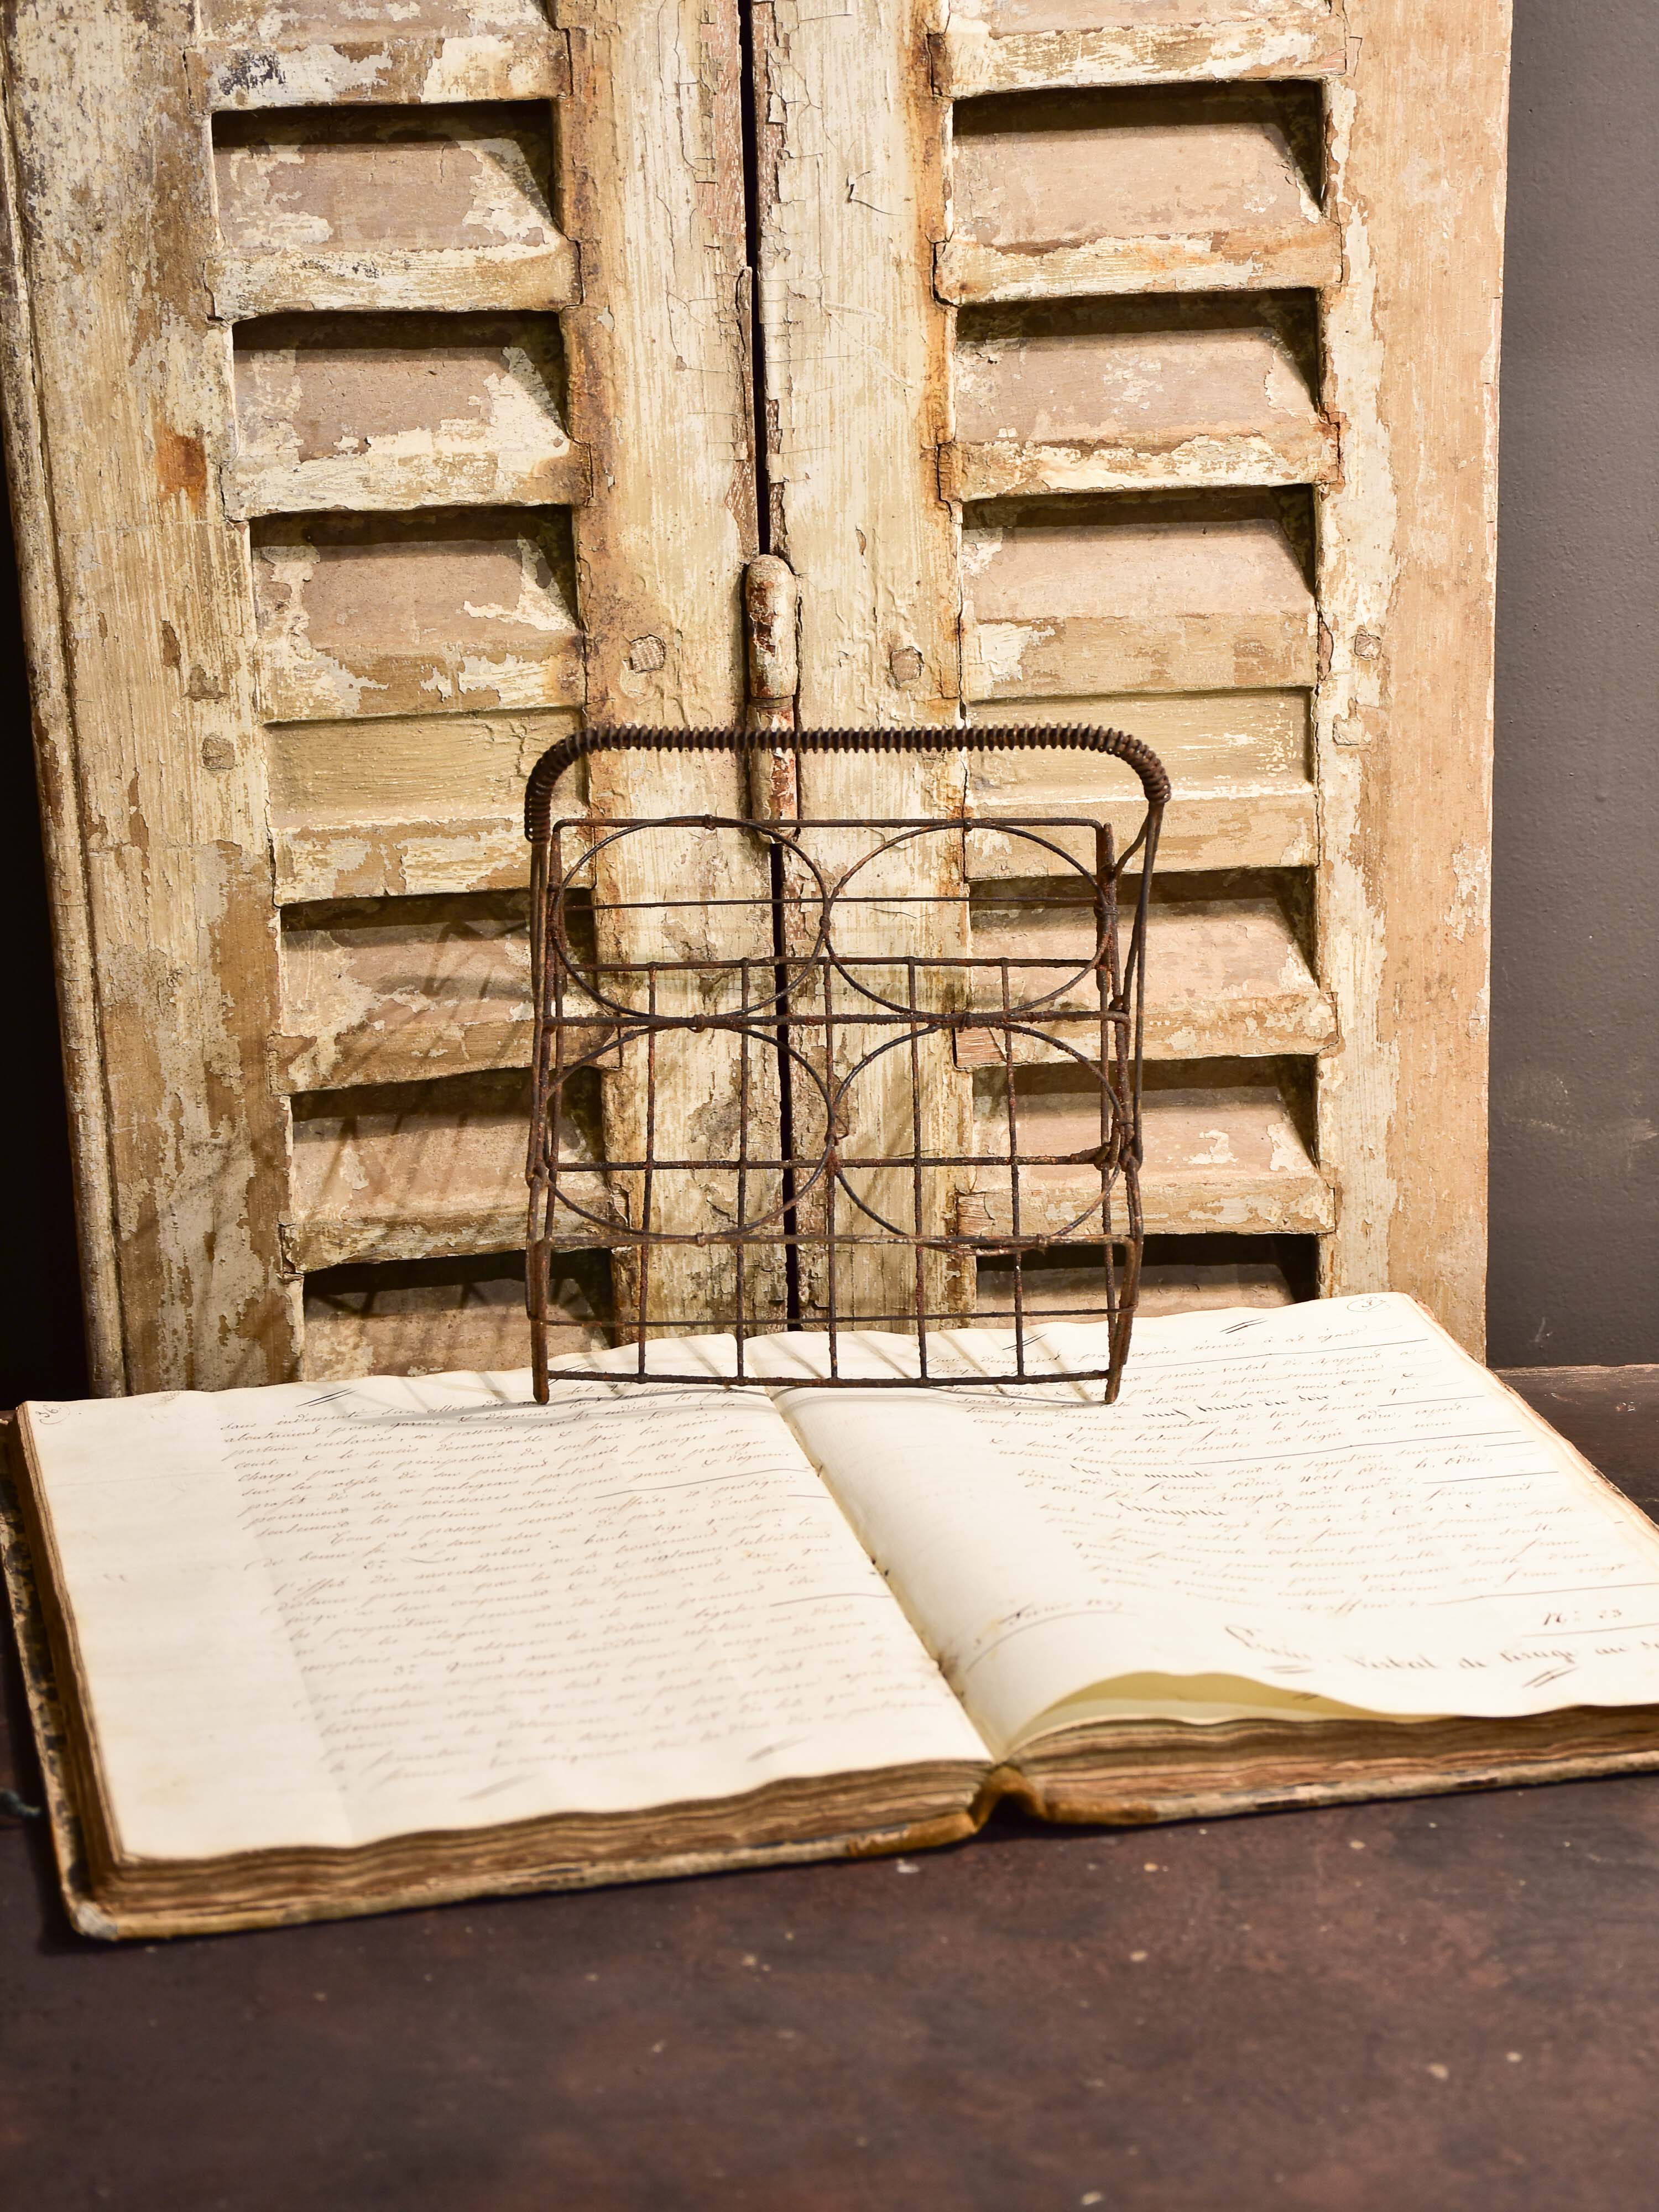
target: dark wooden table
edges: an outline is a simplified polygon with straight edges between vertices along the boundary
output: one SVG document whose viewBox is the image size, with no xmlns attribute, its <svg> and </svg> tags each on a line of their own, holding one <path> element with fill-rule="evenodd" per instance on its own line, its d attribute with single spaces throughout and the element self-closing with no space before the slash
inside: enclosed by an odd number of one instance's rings
<svg viewBox="0 0 1659 2212">
<path fill-rule="evenodd" d="M 1651 2211 L 1659 2187 L 1659 1776 L 1135 1832 L 1054 1832 L 1009 1817 L 968 1847 L 904 1860 L 790 1869 L 129 1949 L 75 1939 L 58 1907 L 40 1824 L 0 1823 L 0 2201 L 20 2212 L 110 2205 L 128 2212 L 553 2212 L 553 2208 L 731 2208 L 731 2212 L 1025 2212 L 1075 2207 L 1364 2212 Z M 1525 1395 L 1644 1506 L 1659 1516 L 1659 1368 L 1528 1372 Z M 15 1781 L 27 1794 L 34 1772 L 11 1698 Z"/>
</svg>

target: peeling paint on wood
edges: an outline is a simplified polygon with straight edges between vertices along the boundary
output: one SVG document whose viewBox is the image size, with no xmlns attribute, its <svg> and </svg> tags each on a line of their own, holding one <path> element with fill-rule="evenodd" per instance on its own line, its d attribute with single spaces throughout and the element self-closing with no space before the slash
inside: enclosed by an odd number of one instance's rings
<svg viewBox="0 0 1659 2212">
<path fill-rule="evenodd" d="M 1123 0 L 965 0 L 951 7 L 947 27 L 932 40 L 938 89 L 957 99 L 998 92 L 1139 83 L 1317 77 L 1340 73 L 1346 64 L 1347 30 L 1341 11 L 1322 0 L 1192 0 L 1175 9 Z"/>
<path fill-rule="evenodd" d="M 453 109 L 270 111 L 220 115 L 214 127 L 214 175 L 221 246 L 210 277 L 216 314 L 231 319 L 303 310 L 555 308 L 568 304 L 577 292 L 576 253 L 550 214 L 551 138 L 537 107 L 514 103 Z"/>
<path fill-rule="evenodd" d="M 1031 493 L 1316 483 L 1336 473 L 1335 429 L 1321 416 L 1311 388 L 1309 333 L 1283 329 L 1284 318 L 1247 299 L 1081 301 L 1058 307 L 981 309 L 960 317 L 954 362 L 956 440 L 941 453 L 942 487 L 948 496 L 969 502 Z"/>
<path fill-rule="evenodd" d="M 310 1272 L 362 1261 L 404 1261 L 454 1255 L 521 1251 L 524 1243 L 523 1134 L 528 1115 L 528 1074 L 509 1074 L 334 1091 L 295 1100 L 293 1212 L 284 1229 L 287 1257 L 296 1271 Z M 562 1128 L 562 1141 L 573 1158 L 594 1157 L 594 1130 L 573 1115 Z M 585 1242 L 582 1224 L 572 1216 L 568 1233 Z"/>
<path fill-rule="evenodd" d="M 260 690 L 267 719 L 283 720 L 451 708 L 532 708 L 580 702 L 585 686 L 584 644 L 572 603 L 568 542 L 561 517 L 470 510 L 410 518 L 307 517 L 262 521 L 252 532 L 254 597 L 260 644 Z"/>
<path fill-rule="evenodd" d="M 573 94 L 560 136 L 563 216 L 583 255 L 583 303 L 564 319 L 571 365 L 570 428 L 594 453 L 593 496 L 574 518 L 581 611 L 588 641 L 589 720 L 650 725 L 740 724 L 745 696 L 740 598 L 745 562 L 757 552 L 750 388 L 748 377 L 739 32 L 735 0 L 675 0 L 645 18 L 617 0 L 562 0 L 557 15 L 572 40 Z M 668 831 L 613 847 L 597 873 L 596 896 L 613 909 L 599 931 L 599 950 L 611 958 L 639 957 L 629 902 L 665 897 L 720 901 L 764 894 L 764 860 L 732 842 Z M 590 803 L 602 817 L 744 811 L 743 776 L 736 757 L 599 755 L 590 761 Z M 735 1068 L 729 1039 L 684 1034 L 659 1072 L 659 1152 L 690 1159 L 723 1149 L 721 1115 L 734 1110 Z M 657 1225 L 693 1233 L 730 1210 L 732 1177 L 685 1174 L 656 1193 Z M 658 1262 L 659 1308 L 694 1316 L 731 1285 L 708 1278 L 712 1257 L 686 1245 Z M 642 1087 L 623 1078 L 605 1085 L 605 1146 L 612 1158 L 643 1157 Z M 734 948 L 732 908 L 712 903 L 702 917 L 683 906 L 676 917 L 687 957 Z M 636 1279 L 624 1255 L 613 1270 L 620 1311 L 633 1309 Z M 750 1271 L 763 1305 L 781 1306 L 781 1277 Z M 634 1219 L 641 1218 L 641 1192 L 623 1188 Z"/>
<path fill-rule="evenodd" d="M 76 1199 L 77 1239 L 89 1371 L 94 1389 L 114 1389 L 124 1371 L 120 1284 L 116 1264 L 116 1205 L 89 900 L 62 581 L 54 552 L 45 444 L 45 416 L 14 139 L 9 129 L 0 129 L 0 406 L 3 407 L 4 459 L 15 534 L 22 630 L 32 702 L 36 777 L 52 915 L 52 940 Z M 13 58 L 0 41 L 0 100 L 9 100 Z"/>
<path fill-rule="evenodd" d="M 1308 145 L 1317 127 L 1304 102 L 1287 99 L 1288 88 L 1224 87 L 1200 93 L 1178 89 L 1001 97 L 966 104 L 956 116 L 952 234 L 936 256 L 939 294 L 960 303 L 1141 293 L 1328 285 L 1340 277 L 1340 240 L 1315 195 Z"/>
<path fill-rule="evenodd" d="M 586 499 L 591 481 L 587 454 L 570 441 L 561 416 L 563 359 L 553 319 L 530 316 L 501 319 L 307 316 L 245 324 L 235 335 L 236 459 L 227 473 L 226 508 L 237 518 L 313 511 L 395 511 L 478 504 L 572 505 Z"/>
<path fill-rule="evenodd" d="M 1142 691 L 1197 691 L 1311 685 L 1318 676 L 1316 602 L 1301 558 L 1269 496 L 1232 494 L 1217 501 L 1019 503 L 975 510 L 963 531 L 964 686 L 971 700 Z"/>
<path fill-rule="evenodd" d="M 209 106 L 227 110 L 360 103 L 437 104 L 558 99 L 569 90 L 566 43 L 535 6 L 429 9 L 405 0 L 380 33 L 340 9 L 207 9 L 210 40 L 198 59 Z"/>
<path fill-rule="evenodd" d="M 799 580 L 801 600 L 800 719 L 805 725 L 951 723 L 959 720 L 959 601 L 954 519 L 939 489 L 936 449 L 949 435 L 951 317 L 931 290 L 931 249 L 943 235 L 943 172 L 948 109 L 932 94 L 926 40 L 929 21 L 907 0 L 857 0 L 842 14 L 824 14 L 795 0 L 757 9 L 763 208 L 761 282 L 775 532 Z M 802 811 L 858 820 L 960 813 L 964 775 L 960 757 L 823 756 L 802 758 Z M 933 896 L 930 925 L 913 940 L 919 954 L 965 951 L 959 859 L 944 837 L 912 848 L 916 878 L 906 889 Z M 891 1054 L 848 1097 L 848 1147 L 888 1150 L 891 1128 L 909 1128 L 908 1074 Z M 925 1150 L 958 1154 L 966 1149 L 967 1095 L 942 1042 L 924 1048 Z M 855 1290 L 862 1311 L 904 1313 L 916 1296 L 911 1255 L 868 1255 Z M 932 1262 L 925 1294 L 933 1310 L 970 1310 L 973 1285 L 951 1267 Z M 864 1178 L 866 1201 L 908 1218 L 913 1196 L 908 1170 Z M 928 1176 L 923 1210 L 943 1227 L 951 1194 L 942 1174 Z M 875 950 L 884 926 L 871 908 L 842 950 Z M 823 1141 L 805 1109 L 797 1125 L 802 1147 Z M 807 1310 L 820 1310 L 823 1287 L 809 1279 L 802 1287 Z"/>
<path fill-rule="evenodd" d="M 1174 786 L 1158 848 L 1159 875 L 1191 871 L 1309 867 L 1318 861 L 1317 796 L 1310 769 L 1310 695 L 1291 690 L 1045 698 L 1037 711 L 1060 723 L 1090 721 L 1132 729 L 1158 752 Z M 1107 814 L 1120 849 L 1138 827 L 1143 808 L 1137 782 L 1123 764 L 1103 758 L 1084 764 L 1058 750 L 1049 754 L 971 753 L 969 757 L 969 816 L 996 813 Z M 981 830 L 968 841 L 965 866 L 970 881 L 1028 872 L 1030 844 Z M 1030 707 L 1012 702 L 975 704 L 969 719 L 979 726 L 1029 719 Z M 1092 856 L 1086 834 L 1059 830 L 1054 841 L 1086 865 Z"/>
<path fill-rule="evenodd" d="M 1300 1133 L 1276 1085 L 1260 1081 L 1245 1085 L 1149 1088 L 1145 1102 L 1142 1197 L 1149 1234 L 1306 1234 L 1328 1231 L 1333 1217 L 1332 1190 L 1309 1157 Z M 1020 1073 L 1018 1100 L 1022 1146 L 1032 1154 L 1063 1154 L 1085 1150 L 1098 1139 L 1098 1100 L 1072 1081 L 1066 1069 L 1030 1069 Z M 1041 1166 L 1021 1172 L 1021 1218 L 1028 1231 L 1062 1236 L 1078 1225 L 1073 1242 L 1099 1242 L 1098 1176 L 1074 1166 Z M 958 1222 L 983 1235 L 1010 1234 L 1012 1217 L 1006 1176 L 988 1162 L 958 1200 Z M 1006 1115 L 993 1073 L 976 1095 L 976 1147 L 993 1156 L 1006 1147 Z"/>
<path fill-rule="evenodd" d="M 19 5 L 5 16 L 6 122 L 15 155 L 51 508 L 23 516 L 23 562 L 55 564 L 67 657 L 66 717 L 79 787 L 100 1054 L 82 1074 L 106 1091 L 121 1352 L 118 1365 L 107 1323 L 94 1333 L 100 1389 L 254 1382 L 292 1369 L 297 1346 L 294 1302 L 278 1278 L 275 1224 L 286 1181 L 286 1118 L 265 1085 L 261 1063 L 277 1006 L 276 931 L 264 843 L 264 774 L 252 694 L 246 560 L 237 533 L 209 498 L 208 457 L 222 451 L 228 410 L 200 270 L 210 219 L 204 118 L 186 82 L 191 11 L 165 0 L 149 9 L 85 9 L 66 38 L 55 6 Z M 79 901 L 80 886 L 60 876 L 58 901 Z"/>
<path fill-rule="evenodd" d="M 459 897 L 406 897 L 307 909 L 289 916 L 283 933 L 285 1034 L 274 1041 L 279 1088 L 294 1091 L 413 1079 L 462 1069 L 528 1066 L 532 1012 L 524 896 L 510 892 Z"/>
<path fill-rule="evenodd" d="M 344 898 L 418 896 L 434 893 L 498 890 L 527 886 L 529 873 L 522 824 L 506 812 L 489 817 L 399 822 L 387 826 L 346 824 L 311 830 L 301 827 L 273 829 L 274 896 L 283 906 Z"/>
<path fill-rule="evenodd" d="M 520 714 L 449 714 L 281 724 L 268 729 L 275 897 L 282 906 L 319 901 L 522 888 L 528 883 L 528 860 L 521 819 L 524 779 L 541 752 L 578 725 L 574 712 L 550 710 Z M 579 804 L 586 785 L 580 775 L 572 777 L 572 801 Z"/>
<path fill-rule="evenodd" d="M 310 1275 L 306 1283 L 302 1376 L 308 1380 L 337 1380 L 373 1373 L 430 1373 L 466 1369 L 502 1372 L 523 1364 L 525 1337 L 525 1296 L 521 1261 L 497 1255 L 482 1257 L 346 1267 Z M 605 1341 L 598 1320 L 608 1307 L 610 1291 L 601 1255 L 586 1253 L 563 1255 L 552 1298 L 550 1343 L 555 1352 L 592 1350 Z"/>
<path fill-rule="evenodd" d="M 1335 1034 L 1331 1005 L 1320 990 L 1290 918 L 1272 896 L 1206 896 L 1200 893 L 1155 899 L 1149 924 L 1145 1049 L 1154 1059 L 1243 1058 L 1316 1052 Z M 1054 990 L 1054 971 L 1022 971 L 1018 954 L 1059 960 L 1075 954 L 1081 967 L 1095 943 L 1091 910 L 1084 907 L 1073 922 L 1051 897 L 1033 919 L 1030 903 L 1001 903 L 994 888 L 975 900 L 975 951 L 1010 960 L 1012 989 Z M 961 1031 L 957 1059 L 963 1066 L 992 1064 L 1001 1054 L 988 1031 Z M 1036 1040 L 1015 1040 L 1015 1058 L 1027 1051 L 1039 1060 L 1060 1057 Z M 1005 896 L 1017 899 L 1015 885 L 1008 884 Z"/>
</svg>

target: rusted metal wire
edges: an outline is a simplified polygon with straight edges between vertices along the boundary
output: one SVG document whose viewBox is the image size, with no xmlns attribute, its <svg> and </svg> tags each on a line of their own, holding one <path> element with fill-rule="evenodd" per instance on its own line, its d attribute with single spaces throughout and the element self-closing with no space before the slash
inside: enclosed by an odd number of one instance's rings
<svg viewBox="0 0 1659 2212">
<path fill-rule="evenodd" d="M 625 1282 L 615 1333 L 638 1348 L 632 1367 L 561 1366 L 562 1375 L 616 1381 L 708 1381 L 708 1374 L 647 1364 L 647 1344 L 664 1335 L 729 1333 L 737 1340 L 735 1381 L 760 1384 L 747 1356 L 755 1337 L 781 1329 L 823 1329 L 832 1387 L 916 1387 L 841 1370 L 841 1339 L 856 1328 L 893 1330 L 913 1340 L 922 1385 L 949 1387 L 983 1379 L 930 1353 L 930 1334 L 975 1320 L 973 1282 L 979 1262 L 1011 1267 L 1012 1382 L 1098 1379 L 1118 1391 L 1139 1290 L 1145 939 L 1152 872 L 1170 785 L 1152 750 L 1124 732 L 1093 727 L 1011 726 L 972 732 L 975 752 L 1062 748 L 1124 761 L 1146 799 L 1138 833 L 1121 849 L 1097 813 L 767 819 L 717 815 L 554 818 L 554 789 L 569 767 L 595 750 L 800 754 L 957 752 L 967 734 L 957 729 L 817 731 L 592 729 L 549 749 L 528 779 L 525 822 L 532 848 L 532 988 L 536 1012 L 528 1169 L 527 1301 L 538 1399 L 547 1394 L 550 1283 L 561 1252 L 604 1249 Z M 1056 1364 L 1053 1346 L 1033 1346 L 1027 1267 L 1066 1248 L 1099 1248 L 1098 1292 L 1069 1310 L 1109 1322 L 1109 1357 L 1086 1368 Z M 1088 1097 L 1097 1141 L 1062 1154 L 1023 1143 L 1024 1071 L 1059 1066 Z M 1018 942 L 994 954 L 974 950 L 969 856 L 975 840 L 998 842 L 1002 879 L 994 902 L 1021 917 Z M 966 1109 L 938 1112 L 943 1091 L 975 1079 L 1000 1084 L 1002 1139 L 993 1152 L 963 1141 Z M 597 1142 L 573 1139 L 579 1086 L 597 1071 L 612 1091 Z M 720 860 L 665 886 L 634 855 L 661 866 L 665 836 Z M 708 1049 L 724 1053 L 726 1096 L 708 1097 Z M 1059 951 L 1042 950 L 1056 922 L 1071 934 Z"/>
</svg>

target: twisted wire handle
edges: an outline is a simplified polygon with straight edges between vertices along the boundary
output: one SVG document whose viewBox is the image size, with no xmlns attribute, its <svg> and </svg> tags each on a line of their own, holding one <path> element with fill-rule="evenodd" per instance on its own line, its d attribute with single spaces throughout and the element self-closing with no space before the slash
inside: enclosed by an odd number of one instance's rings
<svg viewBox="0 0 1659 2212">
<path fill-rule="evenodd" d="M 525 799 L 525 832 L 532 844 L 544 844 L 550 834 L 555 787 L 574 762 L 597 750 L 672 751 L 793 750 L 806 753 L 865 752 L 890 754 L 960 750 L 965 745 L 985 750 L 1071 749 L 1105 755 L 1123 760 L 1139 776 L 1149 806 L 1160 811 L 1172 795 L 1169 778 L 1156 754 L 1144 742 L 1123 732 L 1087 725 L 1023 725 L 967 731 L 953 726 L 892 729 L 829 728 L 778 733 L 721 728 L 594 727 L 558 741 L 542 755 L 529 775 Z"/>
</svg>

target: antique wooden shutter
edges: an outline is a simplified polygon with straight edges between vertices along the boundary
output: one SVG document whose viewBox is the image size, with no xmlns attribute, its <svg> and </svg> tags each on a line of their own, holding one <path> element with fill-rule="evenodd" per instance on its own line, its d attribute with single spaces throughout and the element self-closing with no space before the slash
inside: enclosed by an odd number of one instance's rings
<svg viewBox="0 0 1659 2212">
<path fill-rule="evenodd" d="M 783 555 L 799 579 L 801 721 L 966 724 L 961 753 L 930 768 L 814 763 L 810 805 L 952 812 L 1107 793 L 973 751 L 970 728 L 1003 720 L 1115 720 L 1161 748 L 1176 777 L 1155 945 L 1148 1185 L 1161 1297 L 1403 1286 L 1476 1344 L 1481 1329 L 1489 640 L 1506 10 L 1419 0 L 1014 0 L 951 12 L 897 0 L 803 5 L 522 0 L 19 0 L 5 20 L 4 429 L 20 531 L 97 1384 L 133 1389 L 520 1359 L 521 1134 L 528 1036 L 517 794 L 535 754 L 579 720 L 726 723 L 744 712 L 743 571 L 757 550 Z M 602 809 L 740 805 L 736 768 L 594 767 Z M 974 945 L 1018 941 L 1018 889 L 990 857 L 970 889 Z M 997 1076 L 941 1066 L 939 1114 L 995 1132 Z M 671 1111 L 719 1118 L 719 1057 L 679 1070 Z M 611 1288 L 593 1255 L 562 1286 L 574 1329 L 604 1312 Z M 1063 1133 L 1068 1103 L 1053 1069 L 1028 1070 L 1030 1111 Z M 680 881 L 684 854 L 648 854 L 634 887 Z M 961 862 L 940 838 L 927 887 L 958 889 Z M 954 1203 L 965 1225 L 995 1224 L 971 1176 Z M 945 1294 L 994 1310 L 995 1269 Z"/>
<path fill-rule="evenodd" d="M 1508 8 L 1420 0 L 972 0 L 919 11 L 908 0 L 854 0 L 835 12 L 774 0 L 762 19 L 763 299 L 774 542 L 800 577 L 803 720 L 1113 721 L 1152 742 L 1174 775 L 1151 961 L 1147 1137 L 1150 1304 L 1400 1287 L 1420 1296 L 1473 1347 L 1483 1336 L 1491 625 Z M 1103 799 L 1110 781 L 968 752 L 968 811 Z M 974 949 L 998 952 L 1022 941 L 1018 885 L 981 839 L 970 862 Z M 1033 1066 L 1022 1080 L 1024 1141 L 1046 1125 L 1062 1152 L 1090 1126 L 1058 1067 Z M 1000 1073 L 975 1075 L 975 1122 L 998 1146 Z M 996 1229 L 999 1200 L 967 1190 L 963 1225 Z M 994 1268 L 981 1268 L 980 1310 L 1006 1304 Z M 872 782 L 843 768 L 823 783 L 845 799 Z"/>
<path fill-rule="evenodd" d="M 742 710 L 739 578 L 753 543 L 738 21 L 732 9 L 574 4 L 553 25 L 534 0 L 161 0 L 155 8 L 22 0 L 6 20 L 7 442 L 22 533 L 97 1384 L 111 1389 L 522 1358 L 522 1133 L 529 1023 L 518 805 L 526 769 L 576 717 L 726 722 Z M 604 1295 L 574 1262 L 573 1316 Z"/>
</svg>

